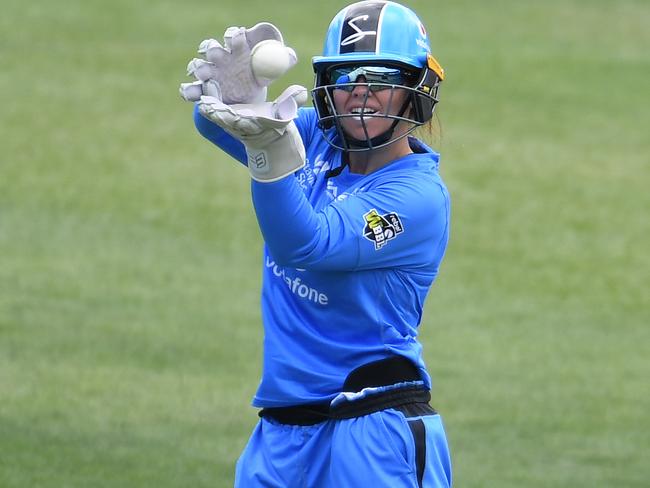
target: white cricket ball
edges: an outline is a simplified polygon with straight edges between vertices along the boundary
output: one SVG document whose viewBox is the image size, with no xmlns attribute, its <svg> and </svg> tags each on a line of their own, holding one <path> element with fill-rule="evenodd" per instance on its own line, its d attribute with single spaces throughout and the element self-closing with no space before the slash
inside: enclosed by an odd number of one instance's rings
<svg viewBox="0 0 650 488">
<path fill-rule="evenodd" d="M 263 78 L 273 80 L 279 78 L 284 74 L 292 67 L 292 63 L 295 59 L 295 53 L 292 58 L 293 50 L 287 47 L 282 43 L 276 40 L 265 40 L 255 45 L 251 52 L 251 68 L 256 78 Z"/>
</svg>

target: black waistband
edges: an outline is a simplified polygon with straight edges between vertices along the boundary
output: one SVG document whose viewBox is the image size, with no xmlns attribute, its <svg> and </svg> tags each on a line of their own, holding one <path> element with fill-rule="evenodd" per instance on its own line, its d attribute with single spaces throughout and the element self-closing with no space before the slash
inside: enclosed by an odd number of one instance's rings
<svg viewBox="0 0 650 488">
<path fill-rule="evenodd" d="M 402 356 L 394 356 L 365 364 L 353 370 L 347 377 L 344 383 L 342 391 L 349 392 L 358 392 L 365 388 L 387 386 L 403 382 L 416 381 L 422 380 L 421 374 L 413 362 Z"/>
<path fill-rule="evenodd" d="M 334 407 L 330 407 L 330 402 L 324 402 L 283 407 L 265 408 L 259 412 L 260 417 L 269 417 L 283 424 L 298 425 L 311 425 L 328 420 L 352 418 L 391 408 L 403 408 L 407 410 L 412 410 L 412 406 L 418 406 L 419 411 L 431 413 L 436 413 L 428 404 L 431 395 L 423 385 L 406 385 L 400 387 L 369 395 L 360 399 L 352 401 L 345 401 Z M 418 369 L 409 359 L 398 356 L 372 362 L 355 369 L 349 374 L 344 383 L 342 392 L 359 392 L 365 388 L 381 387 L 407 382 L 418 381 L 422 379 Z"/>
</svg>

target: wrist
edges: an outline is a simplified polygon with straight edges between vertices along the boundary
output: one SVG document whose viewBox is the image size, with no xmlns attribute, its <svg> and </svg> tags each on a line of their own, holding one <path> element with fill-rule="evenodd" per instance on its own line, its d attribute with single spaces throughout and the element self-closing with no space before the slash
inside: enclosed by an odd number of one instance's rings
<svg viewBox="0 0 650 488">
<path fill-rule="evenodd" d="M 255 180 L 262 183 L 268 183 L 280 180 L 302 168 L 305 164 L 305 150 L 295 125 L 292 121 L 281 134 L 275 133 L 275 137 L 271 139 L 264 137 L 260 140 L 248 140 L 244 142 L 246 148 L 248 167 L 251 177 Z"/>
</svg>

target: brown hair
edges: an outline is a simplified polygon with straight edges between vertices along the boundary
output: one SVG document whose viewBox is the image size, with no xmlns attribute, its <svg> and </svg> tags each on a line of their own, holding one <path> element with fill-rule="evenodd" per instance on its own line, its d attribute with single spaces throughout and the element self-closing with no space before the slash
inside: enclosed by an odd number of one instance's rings
<svg viewBox="0 0 650 488">
<path fill-rule="evenodd" d="M 442 142 L 443 135 L 441 122 L 437 112 L 434 112 L 432 118 L 426 123 L 416 129 L 413 134 L 424 143 L 433 148 L 439 148 Z"/>
</svg>

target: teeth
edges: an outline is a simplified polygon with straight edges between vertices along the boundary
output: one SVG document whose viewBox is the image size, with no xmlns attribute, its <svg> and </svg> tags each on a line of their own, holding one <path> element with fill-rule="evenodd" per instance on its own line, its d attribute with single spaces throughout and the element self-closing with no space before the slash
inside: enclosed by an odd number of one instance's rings
<svg viewBox="0 0 650 488">
<path fill-rule="evenodd" d="M 359 108 L 354 108 L 349 112 L 356 114 L 372 114 L 376 113 L 376 110 Z"/>
</svg>

